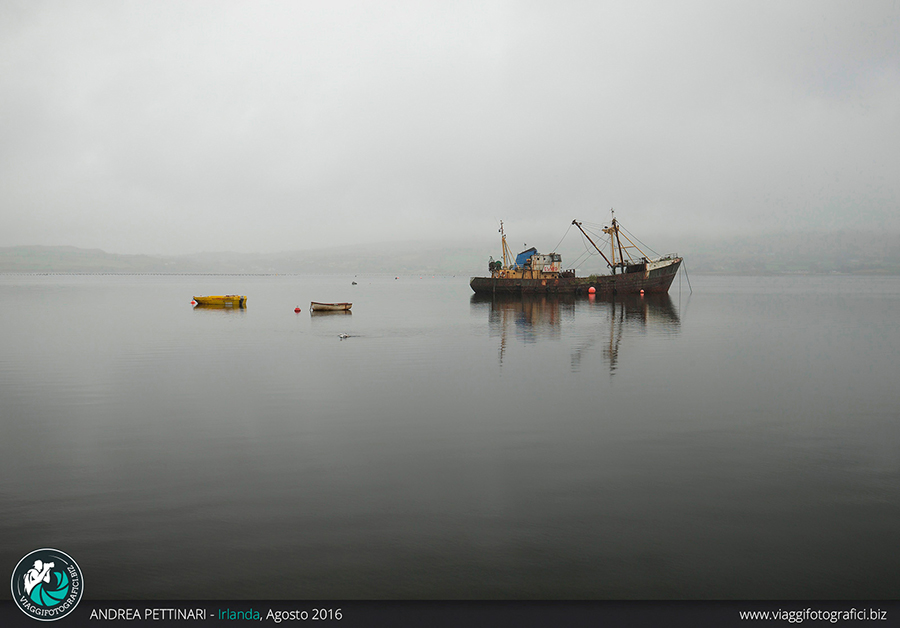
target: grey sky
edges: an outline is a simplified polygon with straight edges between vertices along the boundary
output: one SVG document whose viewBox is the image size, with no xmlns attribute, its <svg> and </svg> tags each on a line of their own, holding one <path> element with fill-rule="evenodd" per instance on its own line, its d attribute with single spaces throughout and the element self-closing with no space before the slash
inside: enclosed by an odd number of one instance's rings
<svg viewBox="0 0 900 628">
<path fill-rule="evenodd" d="M 503 218 L 514 239 L 550 249 L 574 218 L 603 222 L 612 206 L 630 230 L 646 241 L 672 234 L 850 228 L 900 231 L 900 4 L 896 2 L 458 2 L 226 2 L 45 2 L 1 0 L 0 13 L 0 245 L 67 244 L 124 253 L 184 253 L 208 250 L 281 251 L 360 242 L 414 239 L 484 240 Z"/>
</svg>

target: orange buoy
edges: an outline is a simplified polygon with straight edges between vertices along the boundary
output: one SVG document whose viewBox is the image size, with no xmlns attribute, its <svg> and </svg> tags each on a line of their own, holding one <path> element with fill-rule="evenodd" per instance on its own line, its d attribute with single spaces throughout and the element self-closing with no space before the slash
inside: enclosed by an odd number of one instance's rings
<svg viewBox="0 0 900 628">
<path fill-rule="evenodd" d="M 642 290 L 644 289 L 640 290 L 640 295 L 642 295 L 643 297 L 644 293 L 644 290 Z"/>
<path fill-rule="evenodd" d="M 592 286 L 591 286 L 588 291 L 589 294 L 595 294 L 596 292 L 596 288 Z"/>
</svg>

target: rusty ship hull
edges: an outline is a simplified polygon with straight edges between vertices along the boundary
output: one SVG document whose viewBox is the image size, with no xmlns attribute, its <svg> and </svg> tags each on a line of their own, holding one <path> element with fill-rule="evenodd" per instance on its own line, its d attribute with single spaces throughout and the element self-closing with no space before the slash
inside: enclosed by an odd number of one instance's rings
<svg viewBox="0 0 900 628">
<path fill-rule="evenodd" d="M 631 266 L 626 273 L 582 277 L 566 276 L 542 276 L 539 272 L 535 278 L 494 276 L 490 277 L 471 277 L 470 286 L 476 294 L 506 294 L 559 293 L 588 294 L 593 287 L 597 295 L 609 295 L 639 293 L 667 293 L 682 263 L 682 258 L 676 257 L 670 259 L 644 264 L 639 267 Z"/>
</svg>

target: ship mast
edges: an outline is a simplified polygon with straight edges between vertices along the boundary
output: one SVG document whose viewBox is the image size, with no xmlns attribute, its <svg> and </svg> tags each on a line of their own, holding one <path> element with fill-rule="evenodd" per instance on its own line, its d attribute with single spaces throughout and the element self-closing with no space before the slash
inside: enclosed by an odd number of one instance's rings
<svg viewBox="0 0 900 628">
<path fill-rule="evenodd" d="M 611 227 L 603 229 L 603 232 L 610 235 L 610 243 L 612 252 L 613 264 L 613 271 L 615 274 L 615 267 L 620 266 L 624 267 L 625 263 L 625 257 L 619 235 L 619 230 L 617 221 L 614 216 L 614 209 L 611 209 L 611 213 L 612 217 L 611 222 Z M 619 263 L 615 264 L 615 254 L 617 245 L 619 250 Z"/>
<path fill-rule="evenodd" d="M 610 236 L 611 256 L 611 261 L 603 252 L 585 231 L 577 220 L 573 220 L 572 224 L 578 227 L 581 232 L 601 255 L 608 265 L 612 270 L 613 274 L 616 274 L 618 268 L 622 268 L 625 273 L 625 267 L 629 265 L 626 257 L 633 263 L 634 259 L 630 252 L 626 255 L 626 250 L 632 248 L 638 251 L 646 261 L 646 254 L 625 235 L 621 234 L 618 221 L 614 216 L 614 210 L 611 210 L 612 215 L 611 226 L 601 229 L 604 233 Z M 623 245 L 621 241 L 622 237 L 626 239 L 629 244 Z M 618 262 L 616 253 L 618 248 Z"/>
<path fill-rule="evenodd" d="M 630 249 L 633 249 L 639 253 L 643 261 L 647 261 L 647 255 L 628 236 L 621 233 L 619 224 L 614 215 L 613 209 L 613 216 L 610 228 L 604 228 L 603 231 L 610 235 L 613 252 L 613 257 L 615 257 L 615 247 L 618 247 L 620 256 L 619 265 L 624 268 L 631 263 L 635 263 L 635 259 L 632 255 Z M 622 237 L 626 240 L 627 244 L 622 244 Z"/>
<path fill-rule="evenodd" d="M 503 259 L 503 268 L 505 269 L 510 267 L 511 259 L 511 254 L 507 243 L 502 221 L 500 221 L 500 227 L 499 231 L 501 234 L 502 249 Z"/>
</svg>

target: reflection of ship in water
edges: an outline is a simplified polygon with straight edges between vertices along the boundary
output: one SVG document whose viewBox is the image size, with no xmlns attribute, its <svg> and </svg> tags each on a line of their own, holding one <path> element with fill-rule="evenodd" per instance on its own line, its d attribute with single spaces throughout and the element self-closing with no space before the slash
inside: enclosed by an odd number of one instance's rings
<svg viewBox="0 0 900 628">
<path fill-rule="evenodd" d="M 527 344 L 536 342 L 538 338 L 544 337 L 558 340 L 561 336 L 561 321 L 563 317 L 574 315 L 575 301 L 574 295 L 497 295 L 493 297 L 475 293 L 471 298 L 471 303 L 489 306 L 489 336 L 500 338 L 499 357 L 502 366 L 510 334 Z"/>
<path fill-rule="evenodd" d="M 489 335 L 500 339 L 499 356 L 501 366 L 511 338 L 526 344 L 535 342 L 539 339 L 561 340 L 571 338 L 580 340 L 571 354 L 571 371 L 578 371 L 584 358 L 601 344 L 603 357 L 612 374 L 616 371 L 623 338 L 630 334 L 677 334 L 680 329 L 680 319 L 677 309 L 668 294 L 636 295 L 631 294 L 605 297 L 565 295 L 548 295 L 490 296 L 474 295 L 471 300 L 472 305 L 487 306 L 489 318 Z M 580 320 L 576 325 L 576 319 L 592 319 L 587 327 Z"/>
<path fill-rule="evenodd" d="M 612 375 L 617 370 L 620 346 L 625 332 L 675 334 L 680 330 L 680 317 L 671 299 L 668 294 L 626 295 L 609 298 L 596 298 L 589 296 L 587 300 L 588 305 L 607 317 L 608 336 L 604 338 L 603 355 Z M 582 359 L 597 343 L 600 339 L 599 335 L 581 344 L 573 353 L 571 366 L 573 371 L 579 370 Z"/>
</svg>

